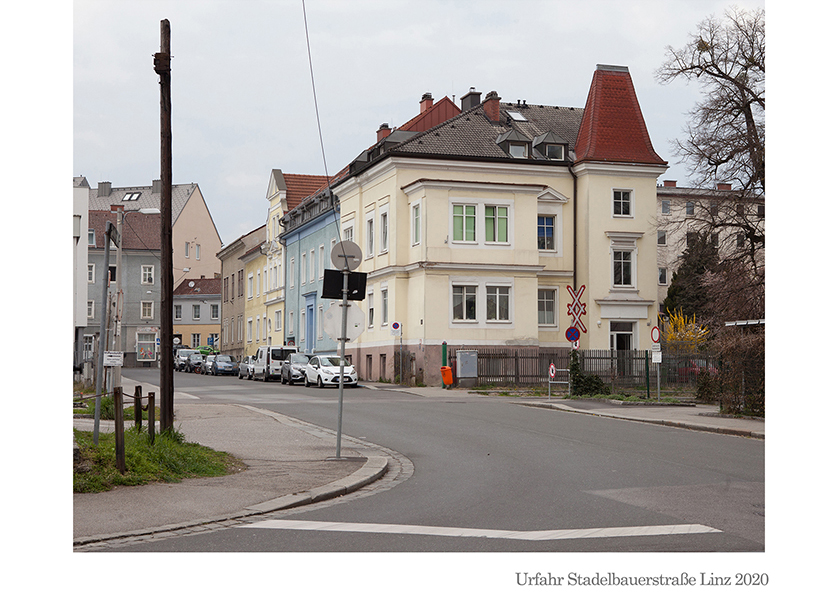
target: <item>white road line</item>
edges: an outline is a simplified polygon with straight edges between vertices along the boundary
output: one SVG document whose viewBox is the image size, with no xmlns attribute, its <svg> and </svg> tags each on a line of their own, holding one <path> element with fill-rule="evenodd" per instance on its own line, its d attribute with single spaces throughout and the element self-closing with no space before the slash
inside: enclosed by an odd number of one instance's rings
<svg viewBox="0 0 826 611">
<path fill-rule="evenodd" d="M 532 531 L 518 531 L 422 526 L 412 525 L 327 522 L 291 520 L 268 520 L 239 526 L 243 528 L 336 532 L 425 535 L 453 537 L 471 537 L 537 541 L 572 539 L 691 534 L 714 533 L 723 532 L 717 529 L 699 524 L 687 524 L 627 527 L 620 527 Z"/>
</svg>

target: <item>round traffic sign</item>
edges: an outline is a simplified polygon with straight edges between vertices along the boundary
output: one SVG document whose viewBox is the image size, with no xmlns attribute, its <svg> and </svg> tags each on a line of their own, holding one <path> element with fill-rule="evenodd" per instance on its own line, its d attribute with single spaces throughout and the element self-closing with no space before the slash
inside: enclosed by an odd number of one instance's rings
<svg viewBox="0 0 826 611">
<path fill-rule="evenodd" d="M 552 378 L 554 378 L 556 373 L 556 369 L 554 364 L 552 362 L 549 367 L 549 376 Z"/>
<path fill-rule="evenodd" d="M 655 326 L 655 327 L 652 328 L 651 333 L 651 337 L 653 342 L 657 343 L 660 341 L 660 337 L 661 333 L 659 328 Z"/>
<path fill-rule="evenodd" d="M 565 335 L 567 340 L 573 342 L 577 341 L 580 337 L 580 332 L 578 328 L 572 326 L 567 329 Z"/>
<path fill-rule="evenodd" d="M 362 260 L 362 252 L 357 243 L 347 240 L 336 243 L 331 252 L 331 260 L 336 269 L 343 271 L 353 271 L 358 268 Z"/>
</svg>

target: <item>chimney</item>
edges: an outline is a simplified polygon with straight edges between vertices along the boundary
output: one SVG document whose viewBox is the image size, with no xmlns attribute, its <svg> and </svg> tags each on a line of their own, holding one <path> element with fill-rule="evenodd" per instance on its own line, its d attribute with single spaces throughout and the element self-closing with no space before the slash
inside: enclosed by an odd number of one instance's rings
<svg viewBox="0 0 826 611">
<path fill-rule="evenodd" d="M 731 189 L 731 184 L 729 183 L 717 183 L 717 190 L 724 191 L 730 191 Z"/>
<path fill-rule="evenodd" d="M 377 142 L 378 142 L 390 135 L 391 131 L 387 123 L 382 123 L 377 131 Z"/>
<path fill-rule="evenodd" d="M 677 181 L 675 180 L 664 180 L 664 187 L 669 188 L 675 188 L 677 185 Z"/>
<path fill-rule="evenodd" d="M 463 112 L 481 103 L 481 94 L 475 90 L 475 88 L 471 87 L 468 93 L 461 97 L 461 109 Z"/>
<path fill-rule="evenodd" d="M 433 104 L 433 95 L 429 92 L 424 93 L 420 102 L 420 114 L 431 108 Z"/>
<path fill-rule="evenodd" d="M 98 188 L 97 193 L 98 197 L 107 197 L 111 195 L 111 182 L 98 182 Z"/>
<path fill-rule="evenodd" d="M 492 91 L 487 94 L 483 105 L 486 116 L 492 122 L 499 123 L 500 111 L 500 100 L 501 100 L 496 91 Z"/>
<path fill-rule="evenodd" d="M 153 180 L 152 182 L 152 186 L 151 190 L 152 194 L 160 194 L 162 191 L 162 181 L 160 180 Z"/>
</svg>

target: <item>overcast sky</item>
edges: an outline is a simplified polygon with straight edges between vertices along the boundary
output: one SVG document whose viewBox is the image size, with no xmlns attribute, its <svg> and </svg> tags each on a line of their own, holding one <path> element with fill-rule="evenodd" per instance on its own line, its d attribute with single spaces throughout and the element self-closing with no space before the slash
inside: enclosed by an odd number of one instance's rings
<svg viewBox="0 0 826 611">
<path fill-rule="evenodd" d="M 325 174 L 316 115 L 301 0 L 212 0 L 142 1 L 75 0 L 73 16 L 73 175 L 84 175 L 92 186 L 107 180 L 115 187 L 147 185 L 160 176 L 159 89 L 151 55 L 160 49 L 160 21 L 168 18 L 171 29 L 173 134 L 173 183 L 199 183 L 225 245 L 266 221 L 268 177 L 274 167 L 288 173 Z M 681 136 L 687 113 L 698 98 L 699 88 L 685 83 L 658 84 L 653 73 L 664 60 L 666 45 L 682 47 L 701 20 L 736 4 L 751 9 L 765 5 L 758 0 L 644 0 L 632 1 L 594 0 L 473 0 L 306 0 L 305 5 L 321 129 L 328 172 L 336 173 L 376 140 L 376 131 L 383 121 L 396 128 L 417 114 L 422 93 L 459 100 L 472 86 L 484 94 L 495 89 L 504 101 L 584 107 L 596 64 L 628 65 L 655 150 L 671 164 L 664 177 L 685 185 L 688 178 L 672 153 L 670 141 Z"/>
</svg>

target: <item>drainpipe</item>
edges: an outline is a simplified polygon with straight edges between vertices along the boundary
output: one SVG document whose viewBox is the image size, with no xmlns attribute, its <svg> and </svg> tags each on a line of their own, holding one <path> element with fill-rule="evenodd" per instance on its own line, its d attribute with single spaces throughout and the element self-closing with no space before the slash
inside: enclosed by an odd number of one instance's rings
<svg viewBox="0 0 826 611">
<path fill-rule="evenodd" d="M 573 285 L 574 291 L 578 291 L 577 278 L 577 178 L 572 168 L 573 166 L 573 162 L 568 162 L 568 170 L 572 177 L 573 181 L 573 261 Z"/>
</svg>

